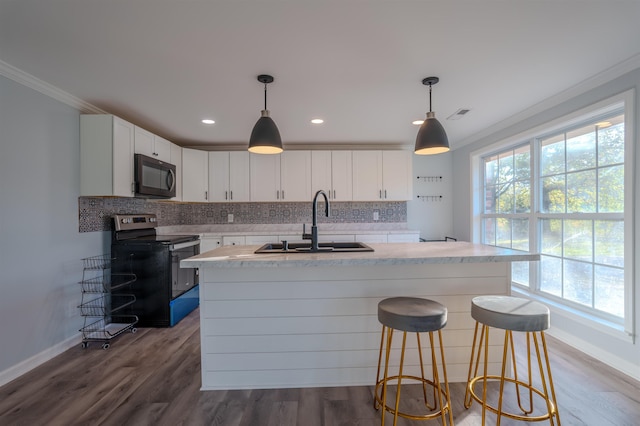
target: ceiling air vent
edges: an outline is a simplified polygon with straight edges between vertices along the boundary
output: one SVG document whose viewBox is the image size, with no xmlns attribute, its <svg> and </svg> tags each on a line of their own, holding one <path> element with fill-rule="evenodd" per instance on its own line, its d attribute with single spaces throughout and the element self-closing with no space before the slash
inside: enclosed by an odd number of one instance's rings
<svg viewBox="0 0 640 426">
<path fill-rule="evenodd" d="M 460 108 L 446 119 L 449 120 L 458 120 L 462 118 L 464 116 L 472 110 L 469 108 Z"/>
</svg>

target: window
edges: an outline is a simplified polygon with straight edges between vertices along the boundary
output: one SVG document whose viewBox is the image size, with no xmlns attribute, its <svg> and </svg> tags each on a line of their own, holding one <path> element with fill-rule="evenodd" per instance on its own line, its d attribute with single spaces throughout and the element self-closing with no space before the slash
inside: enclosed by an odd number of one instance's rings
<svg viewBox="0 0 640 426">
<path fill-rule="evenodd" d="M 506 143 L 491 152 L 478 155 L 482 177 L 476 209 L 477 218 L 474 222 L 479 229 L 475 233 L 482 243 L 541 253 L 541 262 L 518 262 L 513 264 L 512 273 L 513 285 L 523 291 L 546 298 L 595 318 L 631 329 L 631 268 L 633 256 L 631 250 L 631 208 L 632 144 L 627 142 L 630 108 L 623 95 L 575 114 L 571 117 L 537 129 L 526 137 Z"/>
</svg>

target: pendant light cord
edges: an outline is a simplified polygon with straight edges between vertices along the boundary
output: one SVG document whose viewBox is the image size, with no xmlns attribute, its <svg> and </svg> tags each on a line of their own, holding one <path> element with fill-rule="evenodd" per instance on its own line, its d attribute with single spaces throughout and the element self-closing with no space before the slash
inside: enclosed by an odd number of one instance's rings
<svg viewBox="0 0 640 426">
<path fill-rule="evenodd" d="M 264 110 L 267 110 L 267 83 L 264 83 Z"/>
<path fill-rule="evenodd" d="M 430 107 L 429 112 L 432 112 L 432 84 L 429 84 L 429 105 Z"/>
</svg>

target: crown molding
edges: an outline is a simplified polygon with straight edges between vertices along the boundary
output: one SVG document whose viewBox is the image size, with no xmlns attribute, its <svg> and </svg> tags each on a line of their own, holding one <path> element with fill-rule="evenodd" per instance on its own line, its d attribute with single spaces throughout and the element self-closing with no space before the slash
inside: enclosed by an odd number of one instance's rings
<svg viewBox="0 0 640 426">
<path fill-rule="evenodd" d="M 559 105 L 600 86 L 634 70 L 640 68 L 640 54 L 637 54 L 585 80 L 522 111 L 475 134 L 456 143 L 454 149 L 458 149 L 490 136 L 497 132 L 519 123 L 547 110 Z"/>
<path fill-rule="evenodd" d="M 1 60 L 0 61 L 0 75 L 4 76 L 16 82 L 39 92 L 78 110 L 82 113 L 102 114 L 106 114 L 107 112 L 62 90 L 19 69 Z"/>
</svg>

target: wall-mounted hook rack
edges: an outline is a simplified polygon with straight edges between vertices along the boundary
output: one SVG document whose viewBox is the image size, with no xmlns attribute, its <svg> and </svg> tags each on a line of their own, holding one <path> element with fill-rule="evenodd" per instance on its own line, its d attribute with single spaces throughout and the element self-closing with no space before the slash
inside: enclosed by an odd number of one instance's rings
<svg viewBox="0 0 640 426">
<path fill-rule="evenodd" d="M 417 176 L 417 179 L 426 182 L 438 182 L 438 183 L 442 182 L 443 178 L 442 176 Z"/>
<path fill-rule="evenodd" d="M 425 202 L 428 201 L 441 201 L 443 200 L 443 196 L 441 195 L 418 195 L 417 198 L 420 199 Z"/>
</svg>

